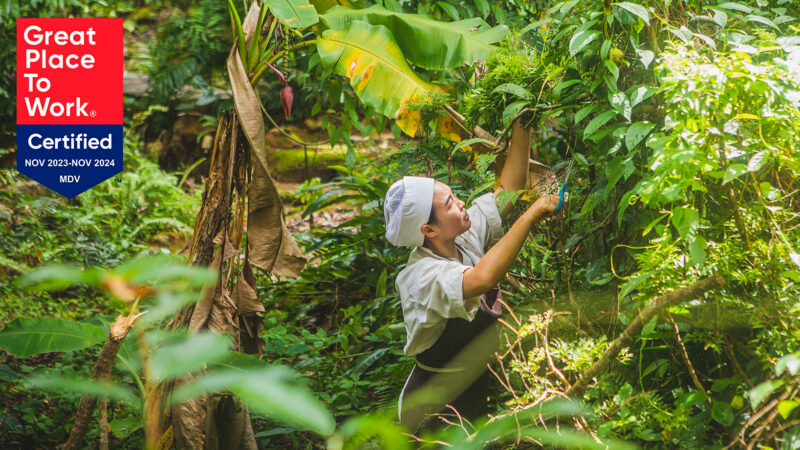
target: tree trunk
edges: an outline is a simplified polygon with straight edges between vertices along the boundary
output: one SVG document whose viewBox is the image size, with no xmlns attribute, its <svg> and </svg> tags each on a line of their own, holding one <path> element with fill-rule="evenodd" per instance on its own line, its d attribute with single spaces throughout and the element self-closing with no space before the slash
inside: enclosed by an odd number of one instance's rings
<svg viewBox="0 0 800 450">
<path fill-rule="evenodd" d="M 96 380 L 103 380 L 108 379 L 117 354 L 124 340 L 138 316 L 123 316 L 119 315 L 110 328 L 109 335 L 93 368 L 92 378 Z M 63 446 L 63 450 L 71 450 L 81 448 L 97 398 L 92 396 L 84 395 L 81 399 L 74 423 L 67 440 Z"/>
</svg>

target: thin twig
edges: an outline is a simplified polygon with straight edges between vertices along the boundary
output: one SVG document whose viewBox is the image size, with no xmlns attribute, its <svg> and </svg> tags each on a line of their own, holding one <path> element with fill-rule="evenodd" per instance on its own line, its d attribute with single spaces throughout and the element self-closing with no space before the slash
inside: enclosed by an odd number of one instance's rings
<svg viewBox="0 0 800 450">
<path fill-rule="evenodd" d="M 698 390 L 704 394 L 708 393 L 700 381 L 694 368 L 684 344 L 677 324 L 670 313 L 666 313 L 666 318 L 672 327 L 674 335 L 678 344 L 682 357 L 690 373 L 693 383 Z M 710 404 L 712 403 L 710 397 L 706 395 L 706 401 Z"/>
</svg>

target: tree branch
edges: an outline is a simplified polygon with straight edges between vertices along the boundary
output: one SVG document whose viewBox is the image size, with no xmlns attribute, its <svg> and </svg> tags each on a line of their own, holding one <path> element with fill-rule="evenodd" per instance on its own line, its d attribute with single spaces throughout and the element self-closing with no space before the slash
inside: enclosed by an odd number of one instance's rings
<svg viewBox="0 0 800 450">
<path fill-rule="evenodd" d="M 674 290 L 657 298 L 649 305 L 640 311 L 638 315 L 609 347 L 599 360 L 583 373 L 577 381 L 567 391 L 567 395 L 571 397 L 582 396 L 591 381 L 610 365 L 623 348 L 628 347 L 646 324 L 662 310 L 669 307 L 697 297 L 707 291 L 720 287 L 724 284 L 724 279 L 717 274 L 711 277 L 703 279 L 692 285 Z"/>
</svg>

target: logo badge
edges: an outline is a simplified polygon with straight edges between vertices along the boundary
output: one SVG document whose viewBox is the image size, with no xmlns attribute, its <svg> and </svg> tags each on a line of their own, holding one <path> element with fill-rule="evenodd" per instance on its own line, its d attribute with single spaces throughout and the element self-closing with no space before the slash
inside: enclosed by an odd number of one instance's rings
<svg viewBox="0 0 800 450">
<path fill-rule="evenodd" d="M 17 22 L 17 170 L 67 198 L 72 198 L 123 170 L 122 94 L 122 19 L 47 19 L 19 18 Z"/>
</svg>

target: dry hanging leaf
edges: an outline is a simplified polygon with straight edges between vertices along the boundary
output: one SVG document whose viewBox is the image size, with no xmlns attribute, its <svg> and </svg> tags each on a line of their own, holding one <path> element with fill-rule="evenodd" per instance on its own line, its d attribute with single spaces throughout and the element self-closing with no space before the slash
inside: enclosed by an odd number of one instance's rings
<svg viewBox="0 0 800 450">
<path fill-rule="evenodd" d="M 252 179 L 248 187 L 248 223 L 247 228 L 249 260 L 254 265 L 264 270 L 282 276 L 297 277 L 307 261 L 284 223 L 282 205 L 274 182 L 269 174 L 265 146 L 265 128 L 258 98 L 251 85 L 238 53 L 238 49 L 234 46 L 227 61 L 227 67 L 233 93 L 235 109 L 251 148 L 251 155 L 257 161 L 253 166 Z M 259 11 L 258 7 L 254 2 L 243 24 L 245 35 L 249 36 L 253 33 Z"/>
<path fill-rule="evenodd" d="M 170 412 L 172 419 L 174 437 L 176 448 L 191 448 L 193 449 L 204 448 L 204 443 L 206 439 L 205 431 L 206 411 L 206 404 L 207 398 L 205 395 L 179 403 L 172 406 Z M 172 389 L 176 389 L 182 385 L 191 383 L 204 374 L 196 373 L 183 376 L 175 381 Z"/>
<path fill-rule="evenodd" d="M 238 337 L 240 350 L 249 354 L 256 354 L 260 357 L 262 356 L 265 343 L 260 334 L 263 327 L 263 313 L 265 309 L 263 305 L 258 299 L 256 289 L 256 279 L 248 262 L 246 262 L 234 288 L 232 297 L 237 309 L 239 317 L 239 330 Z"/>
</svg>

